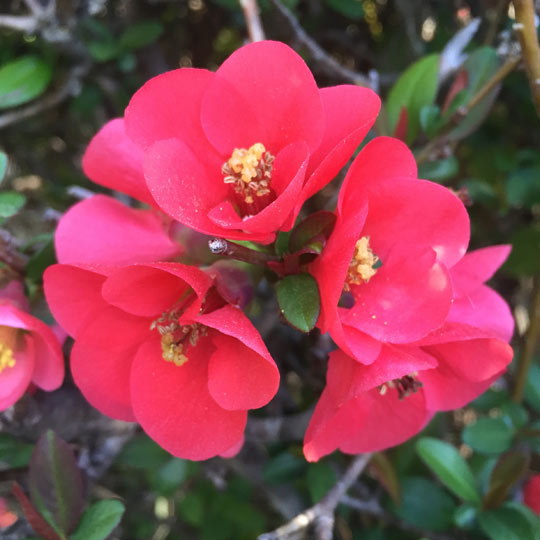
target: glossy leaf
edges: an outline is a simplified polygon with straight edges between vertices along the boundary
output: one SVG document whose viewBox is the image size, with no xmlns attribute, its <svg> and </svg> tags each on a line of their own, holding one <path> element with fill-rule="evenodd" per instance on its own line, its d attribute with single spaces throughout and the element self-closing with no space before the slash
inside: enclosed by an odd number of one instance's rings
<svg viewBox="0 0 540 540">
<path fill-rule="evenodd" d="M 68 535 L 74 529 L 79 521 L 83 504 L 82 477 L 76 463 L 75 457 L 69 445 L 61 439 L 53 432 L 49 430 L 39 439 L 32 456 L 29 471 L 29 480 L 30 492 L 33 503 L 55 528 Z"/>
<path fill-rule="evenodd" d="M 530 523 L 522 514 L 512 507 L 507 507 L 503 507 L 483 512 L 478 515 L 478 522 L 482 531 L 492 540 L 534 540 L 534 531 Z"/>
<path fill-rule="evenodd" d="M 316 238 L 321 237 L 328 238 L 332 231 L 336 221 L 336 216 L 333 212 L 323 211 L 319 211 L 311 215 L 295 227 L 291 233 L 289 239 L 289 251 L 293 253 L 303 248 Z"/>
<path fill-rule="evenodd" d="M 409 145 L 416 139 L 420 125 L 420 112 L 426 106 L 433 104 L 437 90 L 437 82 L 439 63 L 439 55 L 433 54 L 424 57 L 413 64 L 402 74 L 389 93 L 386 105 L 386 109 L 390 132 L 394 134 L 403 106 L 407 111 L 407 132 L 406 141 Z"/>
<path fill-rule="evenodd" d="M 473 424 L 467 426 L 464 430 L 462 436 L 464 442 L 476 451 L 485 454 L 498 454 L 507 451 L 511 446 L 514 433 L 514 430 L 506 424 L 504 420 L 500 418 L 480 418 Z"/>
<path fill-rule="evenodd" d="M 434 438 L 428 437 L 423 437 L 417 442 L 416 447 L 418 453 L 421 458 L 440 480 L 445 485 L 459 497 L 466 501 L 474 503 L 480 503 L 480 498 L 475 483 L 473 475 L 466 461 L 452 445 Z"/>
<path fill-rule="evenodd" d="M 34 99 L 44 92 L 48 85 L 52 76 L 52 72 L 50 67 L 46 62 L 35 56 L 28 55 L 28 56 L 21 57 L 0 67 L 0 109 L 14 107 L 25 103 Z"/>
<path fill-rule="evenodd" d="M 0 433 L 0 471 L 7 470 L 12 468 L 25 467 L 29 462 L 33 450 L 33 446 L 22 442 L 7 433 Z"/>
<path fill-rule="evenodd" d="M 0 218 L 6 218 L 10 217 L 14 215 L 23 207 L 26 202 L 26 198 L 23 194 L 13 191 L 5 191 L 0 193 Z"/>
<path fill-rule="evenodd" d="M 311 275 L 307 274 L 288 275 L 277 284 L 277 296 L 279 305 L 281 312 L 287 321 L 294 327 L 303 332 L 309 332 L 314 328 L 320 312 L 320 297 L 317 283 Z"/>
<path fill-rule="evenodd" d="M 497 462 L 491 474 L 489 487 L 483 501 L 483 505 L 486 509 L 498 507 L 504 502 L 513 486 L 519 481 L 527 470 L 529 459 L 527 454 L 519 451 L 514 451 L 502 455 Z"/>
<path fill-rule="evenodd" d="M 85 511 L 75 532 L 70 536 L 70 540 L 105 540 L 111 533 L 119 523 L 125 510 L 124 506 L 119 500 L 110 499 L 99 501 L 93 504 Z"/>
<path fill-rule="evenodd" d="M 418 176 L 421 178 L 439 182 L 443 182 L 456 176 L 459 170 L 459 165 L 457 159 L 453 156 L 450 157 L 434 161 L 422 163 L 419 167 Z"/>
</svg>

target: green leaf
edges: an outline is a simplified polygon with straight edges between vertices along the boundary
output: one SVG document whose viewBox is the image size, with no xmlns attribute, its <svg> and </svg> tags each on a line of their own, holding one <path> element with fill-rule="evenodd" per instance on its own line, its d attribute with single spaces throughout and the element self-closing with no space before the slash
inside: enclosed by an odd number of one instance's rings
<svg viewBox="0 0 540 540">
<path fill-rule="evenodd" d="M 522 168 L 514 170 L 510 175 L 506 183 L 506 193 L 508 204 L 515 207 L 523 207 L 530 208 L 534 205 L 540 203 L 540 165 L 534 167 Z"/>
<path fill-rule="evenodd" d="M 521 478 L 525 473 L 527 469 L 529 460 L 528 455 L 519 451 L 514 451 L 502 455 L 497 462 L 491 474 L 489 487 L 483 501 L 483 505 L 486 509 L 498 507 L 504 502 L 511 489 Z"/>
<path fill-rule="evenodd" d="M 0 471 L 27 466 L 30 460 L 33 449 L 33 445 L 27 444 L 19 441 L 14 437 L 6 433 L 0 433 Z"/>
<path fill-rule="evenodd" d="M 34 99 L 44 92 L 50 82 L 52 75 L 51 67 L 45 62 L 38 57 L 29 55 L 19 58 L 0 67 L 0 109 L 9 108 L 23 104 Z"/>
<path fill-rule="evenodd" d="M 537 256 L 540 251 L 540 227 L 531 226 L 522 228 L 513 233 L 510 239 L 513 248 L 511 253 L 503 268 L 514 275 L 519 277 L 527 275 L 532 276 L 540 273 L 540 257 Z"/>
<path fill-rule="evenodd" d="M 120 37 L 119 42 L 124 49 L 132 50 L 144 47 L 156 41 L 162 34 L 164 30 L 162 24 L 157 21 L 145 21 L 133 25 L 127 28 Z"/>
<path fill-rule="evenodd" d="M 117 458 L 116 463 L 143 470 L 154 470 L 164 466 L 168 463 L 171 457 L 169 453 L 167 452 L 145 434 L 140 434 L 131 439 L 123 448 Z"/>
<path fill-rule="evenodd" d="M 535 514 L 529 507 L 523 504 L 519 503 L 515 501 L 509 501 L 504 504 L 504 507 L 514 510 L 522 516 L 529 524 L 533 532 L 534 540 L 540 540 L 540 516 Z"/>
<path fill-rule="evenodd" d="M 467 88 L 458 94 L 458 99 L 455 99 L 448 111 L 446 117 L 450 118 L 451 116 L 459 106 L 467 105 L 472 98 L 491 77 L 499 67 L 499 61 L 495 49 L 488 47 L 481 47 L 470 54 L 464 65 L 464 69 L 467 71 L 468 79 Z M 458 140 L 464 138 L 475 130 L 483 121 L 489 112 L 492 106 L 499 89 L 495 88 L 460 121 L 457 127 L 452 130 L 447 137 L 451 140 Z"/>
<path fill-rule="evenodd" d="M 434 54 L 423 57 L 413 64 L 403 73 L 390 91 L 386 105 L 386 109 L 390 132 L 394 134 L 403 106 L 407 111 L 407 130 L 406 143 L 411 144 L 416 138 L 420 125 L 420 112 L 426 106 L 433 104 L 437 91 L 437 81 L 439 66 L 439 54 Z"/>
<path fill-rule="evenodd" d="M 307 465 L 304 460 L 287 452 L 282 452 L 274 457 L 264 465 L 263 476 L 265 482 L 273 484 L 283 483 L 292 481 L 291 479 L 302 474 L 305 470 Z"/>
<path fill-rule="evenodd" d="M 454 522 L 459 528 L 464 529 L 469 529 L 473 527 L 476 517 L 478 509 L 474 506 L 468 503 L 464 503 L 464 504 L 457 508 L 454 514 Z"/>
<path fill-rule="evenodd" d="M 45 518 L 57 530 L 65 535 L 74 530 L 81 514 L 83 503 L 83 497 L 82 478 L 73 453 L 69 445 L 61 439 L 52 431 L 48 430 L 38 441 L 33 452 L 29 469 L 29 487 L 32 501 Z"/>
<path fill-rule="evenodd" d="M 312 502 L 316 503 L 321 500 L 337 481 L 336 475 L 333 469 L 327 463 L 319 462 L 318 463 L 310 464 L 307 473 L 307 483 Z"/>
<path fill-rule="evenodd" d="M 421 458 L 440 480 L 444 484 L 459 497 L 466 501 L 473 503 L 480 503 L 480 498 L 475 483 L 473 475 L 466 461 L 452 445 L 434 438 L 428 437 L 423 437 L 417 442 L 416 447 L 418 453 Z"/>
<path fill-rule="evenodd" d="M 187 471 L 187 461 L 177 458 L 171 458 L 170 460 L 155 471 L 152 476 L 152 485 L 156 491 L 164 495 L 172 495 L 182 483 L 186 477 Z"/>
<path fill-rule="evenodd" d="M 453 156 L 435 161 L 421 163 L 418 172 L 418 177 L 421 178 L 439 182 L 450 179 L 457 175 L 459 168 L 458 160 Z"/>
<path fill-rule="evenodd" d="M 55 263 L 56 261 L 56 257 L 53 238 L 40 249 L 31 256 L 27 264 L 26 269 L 27 278 L 37 282 L 42 280 L 43 273 L 47 267 Z"/>
<path fill-rule="evenodd" d="M 23 194 L 13 191 L 5 191 L 0 193 L 0 218 L 6 218 L 10 217 L 14 215 L 23 207 L 26 202 L 26 198 Z"/>
<path fill-rule="evenodd" d="M 84 513 L 81 519 L 77 530 L 70 536 L 70 540 L 105 540 L 111 533 L 119 523 L 125 510 L 124 506 L 119 500 L 110 499 L 96 502 L 89 507 Z"/>
<path fill-rule="evenodd" d="M 524 393 L 527 403 L 538 412 L 540 413 L 540 366 L 534 363 L 532 363 L 529 369 Z"/>
<path fill-rule="evenodd" d="M 337 12 L 346 17 L 353 20 L 359 20 L 364 17 L 363 0 L 325 0 L 326 4 Z"/>
<path fill-rule="evenodd" d="M 373 454 L 370 464 L 370 468 L 376 476 L 378 480 L 390 495 L 395 502 L 399 503 L 401 496 L 401 488 L 395 468 L 391 460 L 383 452 L 378 452 Z"/>
<path fill-rule="evenodd" d="M 506 422 L 508 426 L 517 430 L 525 426 L 529 420 L 529 416 L 527 410 L 523 406 L 511 401 L 509 401 L 501 405 L 500 409 L 502 414 L 501 418 Z"/>
<path fill-rule="evenodd" d="M 405 521 L 419 528 L 437 531 L 445 530 L 451 526 L 456 507 L 452 498 L 440 487 L 433 482 L 423 477 L 407 477 L 402 479 L 401 483 L 402 487 L 402 497 L 401 504 L 398 506 L 393 502 L 390 507 L 395 514 Z"/>
<path fill-rule="evenodd" d="M 534 540 L 534 531 L 526 517 L 514 508 L 504 506 L 496 509 L 483 512 L 478 515 L 478 522 L 482 531 L 487 535 L 490 540 Z"/>
<path fill-rule="evenodd" d="M 90 42 L 87 46 L 89 51 L 92 58 L 98 62 L 106 62 L 113 59 L 117 57 L 121 54 L 122 50 L 118 42 L 111 37 L 109 40 L 103 41 L 94 41 Z"/>
<path fill-rule="evenodd" d="M 0 151 L 0 182 L 3 180 L 7 169 L 8 162 L 8 158 L 6 154 L 4 152 Z"/>
<path fill-rule="evenodd" d="M 320 297 L 317 283 L 311 275 L 307 274 L 288 275 L 277 284 L 277 296 L 279 305 L 281 312 L 287 321 L 294 327 L 303 332 L 308 332 L 313 329 L 319 316 L 320 310 Z"/>
<path fill-rule="evenodd" d="M 510 448 L 514 434 L 514 430 L 506 424 L 504 420 L 500 418 L 479 418 L 475 423 L 467 426 L 463 431 L 462 437 L 464 442 L 469 445 L 472 449 L 483 454 L 499 454 L 505 452 Z"/>
<path fill-rule="evenodd" d="M 336 216 L 333 212 L 323 211 L 319 211 L 309 216 L 295 227 L 291 233 L 289 240 L 289 252 L 293 253 L 300 250 L 318 237 L 324 237 L 326 240 L 330 235 L 334 227 L 336 220 Z"/>
<path fill-rule="evenodd" d="M 443 120 L 441 116 L 441 111 L 438 105 L 425 105 L 420 111 L 420 116 L 419 118 L 421 127 L 428 137 L 431 138 L 435 136 L 437 132 L 443 124 Z"/>
</svg>

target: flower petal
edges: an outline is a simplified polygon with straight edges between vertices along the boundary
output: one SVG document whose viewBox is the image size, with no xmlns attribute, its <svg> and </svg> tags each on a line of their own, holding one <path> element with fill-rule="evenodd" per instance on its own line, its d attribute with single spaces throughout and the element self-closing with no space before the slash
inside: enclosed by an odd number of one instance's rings
<svg viewBox="0 0 540 540">
<path fill-rule="evenodd" d="M 10 368 L 5 368 L 0 374 L 0 411 L 4 411 L 16 402 L 25 392 L 31 381 L 34 368 L 35 356 L 35 352 L 31 336 L 25 336 L 25 343 L 14 353 L 15 365 Z"/>
<path fill-rule="evenodd" d="M 212 72 L 201 69 L 181 68 L 161 74 L 149 80 L 134 94 L 125 112 L 126 131 L 129 137 L 139 146 L 146 149 L 157 141 L 172 138 L 182 139 L 194 149 L 198 147 L 204 155 L 212 154 L 216 157 L 203 132 L 200 120 L 200 108 L 203 95 L 207 87 L 214 77 Z"/>
<path fill-rule="evenodd" d="M 208 359 L 214 350 L 210 340 L 203 337 L 191 351 L 189 360 L 183 366 L 177 366 L 162 359 L 158 340 L 146 342 L 139 350 L 135 358 L 131 376 L 132 402 L 137 419 L 147 434 L 161 446 L 174 455 L 185 459 L 200 460 L 206 459 L 228 451 L 241 439 L 244 429 L 247 415 L 245 411 L 228 411 L 218 406 L 208 392 L 207 377 Z"/>
<path fill-rule="evenodd" d="M 102 195 L 96 195 L 73 206 L 60 220 L 55 236 L 55 245 L 59 263 L 114 264 L 122 264 L 169 259 L 181 253 L 184 249 L 170 239 L 162 220 L 156 213 L 146 210 L 135 210 L 112 198 Z"/>
<path fill-rule="evenodd" d="M 355 304 L 342 318 L 343 324 L 352 326 L 383 342 L 404 343 L 415 341 L 442 325 L 446 318 L 450 309 L 452 297 L 452 288 L 447 269 L 433 260 L 436 254 L 427 252 L 419 254 L 411 252 L 405 253 L 396 250 L 385 260 L 375 276 L 369 282 L 350 286 L 355 299 Z"/>
<path fill-rule="evenodd" d="M 204 96 L 201 109 L 201 121 L 207 137 L 221 154 L 227 156 L 237 147 L 249 148 L 253 143 L 261 142 L 274 155 L 290 143 L 304 140 L 313 151 L 319 144 L 323 135 L 324 123 L 322 104 L 314 78 L 302 58 L 290 48 L 282 43 L 271 41 L 262 41 L 247 45 L 237 50 L 221 65 Z"/>
<path fill-rule="evenodd" d="M 75 337 L 84 327 L 87 321 L 91 319 L 94 315 L 106 307 L 106 303 L 101 296 L 101 288 L 107 272 L 97 267 L 80 267 L 73 265 L 57 264 L 48 267 L 44 273 L 44 292 L 49 306 L 54 317 L 69 335 Z"/>
<path fill-rule="evenodd" d="M 115 190 L 120 191 L 151 205 L 156 205 L 148 190 L 143 174 L 143 152 L 126 136 L 124 119 L 114 119 L 106 124 L 94 137 L 87 148 L 82 160 L 83 171 L 93 182 Z"/>
</svg>

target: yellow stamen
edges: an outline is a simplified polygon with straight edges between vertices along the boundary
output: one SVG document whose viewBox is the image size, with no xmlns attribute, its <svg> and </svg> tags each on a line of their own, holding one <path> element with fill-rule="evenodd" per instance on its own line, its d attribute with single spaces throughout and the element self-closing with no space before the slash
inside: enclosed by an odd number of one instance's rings
<svg viewBox="0 0 540 540">
<path fill-rule="evenodd" d="M 16 347 L 18 329 L 5 326 L 0 326 L 0 374 L 7 368 L 11 368 L 15 366 L 16 362 L 14 355 L 14 351 Z"/>
<path fill-rule="evenodd" d="M 349 291 L 351 283 L 358 285 L 363 282 L 367 283 L 377 273 L 377 269 L 373 267 L 380 260 L 373 252 L 369 246 L 369 236 L 363 236 L 356 243 L 353 257 L 350 263 L 344 287 L 345 291 Z"/>
<path fill-rule="evenodd" d="M 255 143 L 249 149 L 243 148 L 235 148 L 229 160 L 223 165 L 222 170 L 224 177 L 224 183 L 233 184 L 235 192 L 238 193 L 247 204 L 253 204 L 254 200 L 254 196 L 261 197 L 270 193 L 269 185 L 271 179 L 272 165 L 274 158 L 266 149 L 262 143 Z"/>
</svg>

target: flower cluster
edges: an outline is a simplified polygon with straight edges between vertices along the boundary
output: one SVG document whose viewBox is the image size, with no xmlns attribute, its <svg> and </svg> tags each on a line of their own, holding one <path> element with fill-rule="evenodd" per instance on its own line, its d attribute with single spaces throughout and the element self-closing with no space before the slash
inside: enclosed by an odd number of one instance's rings
<svg viewBox="0 0 540 540">
<path fill-rule="evenodd" d="M 279 233 L 293 230 L 294 248 L 275 250 L 265 269 L 277 279 L 308 273 L 317 284 L 321 311 L 316 325 L 339 346 L 330 354 L 326 384 L 305 437 L 305 458 L 313 461 L 337 449 L 350 453 L 378 450 L 400 443 L 418 432 L 437 411 L 460 407 L 481 393 L 503 372 L 513 356 L 508 343 L 514 326 L 506 303 L 484 284 L 509 253 L 506 245 L 467 253 L 470 220 L 462 203 L 449 189 L 418 178 L 414 156 L 400 141 L 385 137 L 374 138 L 355 158 L 342 185 L 336 210 L 314 234 L 294 234 L 303 223 L 299 216 L 306 200 L 326 186 L 346 164 L 375 122 L 381 101 L 370 89 L 346 85 L 319 89 L 303 60 L 284 44 L 267 41 L 241 47 L 215 73 L 198 69 L 178 69 L 150 79 L 133 97 L 122 118 L 111 121 L 92 139 L 83 159 L 84 172 L 95 182 L 134 197 L 148 206 L 136 209 L 100 194 L 77 204 L 61 219 L 55 239 L 59 263 L 45 273 L 45 290 L 53 315 L 75 340 L 70 362 L 74 380 L 91 404 L 110 417 L 137 422 L 154 439 L 175 456 L 194 459 L 233 455 L 242 445 L 247 410 L 262 407 L 276 395 L 280 372 L 258 333 L 244 313 L 239 273 L 208 262 L 186 265 L 195 246 L 191 241 L 180 241 L 184 227 L 226 240 L 256 242 L 267 254 Z"/>
</svg>

